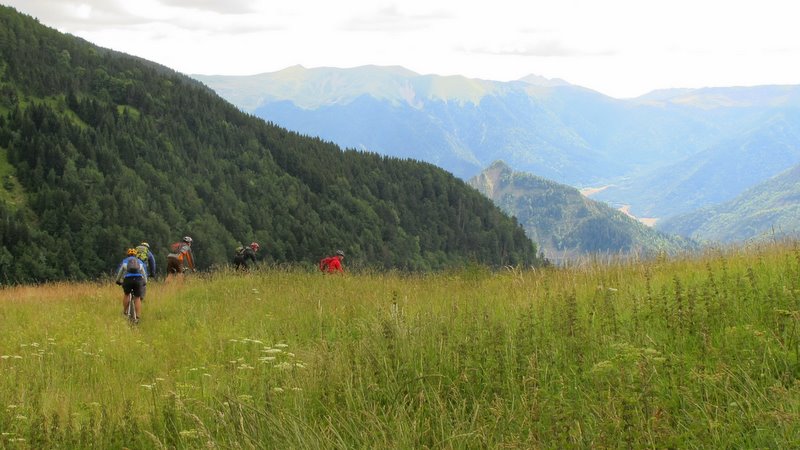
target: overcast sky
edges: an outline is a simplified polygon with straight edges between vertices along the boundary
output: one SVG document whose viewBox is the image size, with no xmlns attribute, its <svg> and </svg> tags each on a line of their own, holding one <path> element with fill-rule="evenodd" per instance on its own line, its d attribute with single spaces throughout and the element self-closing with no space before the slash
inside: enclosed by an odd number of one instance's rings
<svg viewBox="0 0 800 450">
<path fill-rule="evenodd" d="M 46 25 L 83 38 L 98 45 L 155 61 L 187 74 L 247 75 L 276 71 L 295 64 L 311 67 L 353 67 L 363 65 L 400 65 L 422 74 L 454 75 L 506 81 L 532 74 L 561 79 L 616 97 L 634 97 L 658 88 L 784 84 L 800 84 L 800 0 L 547 0 L 495 0 L 478 2 L 469 0 L 71 0 L 0 0 Z"/>
</svg>

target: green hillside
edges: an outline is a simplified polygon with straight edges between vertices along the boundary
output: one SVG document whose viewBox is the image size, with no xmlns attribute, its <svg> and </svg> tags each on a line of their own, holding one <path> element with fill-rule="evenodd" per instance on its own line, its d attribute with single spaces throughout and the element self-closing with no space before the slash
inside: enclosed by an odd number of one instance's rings
<svg viewBox="0 0 800 450">
<path fill-rule="evenodd" d="M 201 268 L 226 264 L 237 242 L 261 241 L 266 262 L 311 264 L 337 247 L 347 251 L 349 266 L 426 270 L 474 261 L 491 265 L 536 264 L 536 249 L 520 226 L 463 182 L 430 164 L 341 149 L 331 143 L 301 136 L 239 111 L 200 83 L 157 64 L 101 48 L 46 27 L 5 6 L 0 9 L 0 147 L 3 151 L 4 192 L 0 205 L 0 282 L 91 278 L 111 271 L 128 245 L 144 240 L 149 241 L 162 261 L 169 243 L 187 234 L 195 239 L 195 252 Z"/>
<path fill-rule="evenodd" d="M 496 162 L 468 182 L 490 198 L 505 211 L 518 219 L 527 232 L 549 259 L 554 260 L 574 259 L 581 256 L 601 254 L 608 255 L 626 255 L 633 254 L 644 256 L 665 252 L 671 253 L 697 248 L 693 242 L 656 231 L 603 203 L 586 198 L 577 189 L 528 174 L 514 171 L 502 162 Z"/>
</svg>

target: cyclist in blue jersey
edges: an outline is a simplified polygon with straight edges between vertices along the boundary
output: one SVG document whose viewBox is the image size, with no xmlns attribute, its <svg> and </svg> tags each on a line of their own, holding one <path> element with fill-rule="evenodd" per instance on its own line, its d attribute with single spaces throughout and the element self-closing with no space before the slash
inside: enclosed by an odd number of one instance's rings
<svg viewBox="0 0 800 450">
<path fill-rule="evenodd" d="M 147 281 L 147 270 L 144 263 L 137 258 L 137 251 L 134 247 L 127 250 L 127 255 L 118 268 L 116 276 L 116 284 L 121 285 L 123 290 L 123 315 L 127 310 L 130 299 L 129 295 L 133 298 L 137 321 L 141 316 L 141 303 L 145 293 L 145 288 Z"/>
</svg>

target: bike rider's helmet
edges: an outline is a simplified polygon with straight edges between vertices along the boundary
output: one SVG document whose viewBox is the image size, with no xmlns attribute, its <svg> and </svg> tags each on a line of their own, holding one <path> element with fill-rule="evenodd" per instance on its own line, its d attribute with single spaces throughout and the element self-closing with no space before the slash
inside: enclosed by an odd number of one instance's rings
<svg viewBox="0 0 800 450">
<path fill-rule="evenodd" d="M 191 237 L 187 236 L 186 235 L 183 239 L 183 242 L 191 244 L 192 242 L 193 241 Z"/>
<path fill-rule="evenodd" d="M 133 256 L 137 255 L 137 250 L 134 248 L 128 248 L 126 254 L 128 256 Z"/>
<path fill-rule="evenodd" d="M 255 251 L 257 252 L 260 248 L 260 246 L 257 242 L 253 242 L 250 244 L 250 248 Z"/>
<path fill-rule="evenodd" d="M 150 247 L 148 243 L 146 242 L 142 242 L 140 245 L 145 247 L 149 249 Z"/>
<path fill-rule="evenodd" d="M 336 250 L 335 255 L 343 257 L 345 256 L 343 251 L 341 250 Z"/>
</svg>

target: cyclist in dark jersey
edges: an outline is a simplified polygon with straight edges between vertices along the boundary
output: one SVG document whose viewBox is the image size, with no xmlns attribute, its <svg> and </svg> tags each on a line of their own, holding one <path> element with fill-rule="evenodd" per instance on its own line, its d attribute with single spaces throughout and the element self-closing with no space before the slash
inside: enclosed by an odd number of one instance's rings
<svg viewBox="0 0 800 450">
<path fill-rule="evenodd" d="M 249 260 L 252 264 L 256 264 L 256 253 L 260 250 L 260 246 L 257 242 L 253 242 L 248 246 L 244 246 L 237 248 L 233 261 L 234 266 L 237 270 L 241 269 L 246 270 L 249 268 Z"/>
</svg>

